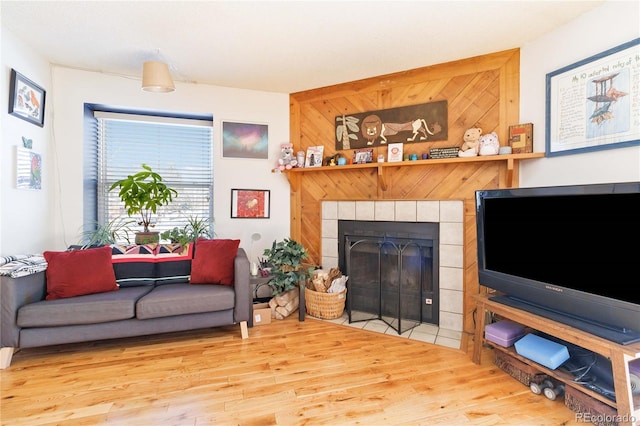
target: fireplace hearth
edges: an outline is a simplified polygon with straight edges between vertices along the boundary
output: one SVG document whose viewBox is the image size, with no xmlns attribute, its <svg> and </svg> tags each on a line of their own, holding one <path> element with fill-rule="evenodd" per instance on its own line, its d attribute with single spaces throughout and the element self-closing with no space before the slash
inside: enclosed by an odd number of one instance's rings
<svg viewBox="0 0 640 426">
<path fill-rule="evenodd" d="M 348 275 L 347 311 L 350 323 L 375 319 L 380 319 L 401 334 L 422 323 L 438 324 L 439 301 L 438 294 L 438 223 L 419 223 L 376 221 L 343 221 L 338 222 L 340 268 Z"/>
</svg>

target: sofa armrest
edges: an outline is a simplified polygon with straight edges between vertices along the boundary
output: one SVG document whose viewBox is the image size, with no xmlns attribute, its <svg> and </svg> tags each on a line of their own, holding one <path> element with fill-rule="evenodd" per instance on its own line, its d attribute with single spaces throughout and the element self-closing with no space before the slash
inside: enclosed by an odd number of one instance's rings
<svg viewBox="0 0 640 426">
<path fill-rule="evenodd" d="M 234 263 L 234 284 L 235 298 L 234 319 L 236 323 L 243 321 L 250 321 L 252 314 L 252 306 L 253 300 L 251 294 L 250 285 L 249 261 L 245 251 L 243 248 L 239 248 Z"/>
<path fill-rule="evenodd" d="M 0 301 L 1 305 L 0 318 L 0 347 L 19 347 L 19 333 L 20 329 L 17 325 L 17 315 L 19 308 L 27 304 L 34 303 L 45 299 L 46 293 L 46 273 L 44 271 L 17 278 L 13 278 L 6 276 L 0 277 Z"/>
</svg>

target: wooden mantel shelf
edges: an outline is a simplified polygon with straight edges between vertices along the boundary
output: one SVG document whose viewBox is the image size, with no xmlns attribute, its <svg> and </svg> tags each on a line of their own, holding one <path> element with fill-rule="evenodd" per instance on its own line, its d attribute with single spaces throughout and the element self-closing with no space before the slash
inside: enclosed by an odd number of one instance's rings
<svg viewBox="0 0 640 426">
<path fill-rule="evenodd" d="M 413 167 L 420 166 L 424 167 L 452 163 L 484 162 L 495 161 L 506 161 L 507 165 L 507 172 L 506 181 L 508 186 L 512 186 L 514 168 L 519 161 L 544 157 L 544 153 L 527 153 L 523 154 L 516 154 L 483 156 L 467 157 L 463 158 L 459 157 L 440 159 L 434 159 L 394 162 L 387 162 L 358 164 L 339 166 L 328 166 L 304 168 L 295 168 L 282 172 L 287 174 L 291 187 L 294 192 L 298 191 L 299 184 L 298 173 L 328 172 L 341 171 L 368 168 L 377 168 L 378 182 L 380 187 L 383 191 L 387 191 L 387 184 L 385 171 L 389 168 L 394 167 Z"/>
</svg>

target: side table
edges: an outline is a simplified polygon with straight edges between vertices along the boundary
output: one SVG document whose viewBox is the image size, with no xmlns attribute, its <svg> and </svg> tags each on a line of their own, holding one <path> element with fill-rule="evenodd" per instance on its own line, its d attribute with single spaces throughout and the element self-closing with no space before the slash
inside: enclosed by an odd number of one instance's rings
<svg viewBox="0 0 640 426">
<path fill-rule="evenodd" d="M 255 276 L 250 276 L 250 283 L 251 293 L 253 297 L 254 302 L 260 298 L 268 298 L 272 297 L 272 292 L 271 288 L 267 285 L 272 278 L 272 275 L 264 276 L 259 275 Z"/>
</svg>

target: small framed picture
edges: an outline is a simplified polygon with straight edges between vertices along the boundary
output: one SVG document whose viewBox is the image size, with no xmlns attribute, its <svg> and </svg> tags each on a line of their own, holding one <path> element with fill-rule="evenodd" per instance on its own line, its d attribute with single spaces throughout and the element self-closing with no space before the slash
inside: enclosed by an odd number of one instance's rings
<svg viewBox="0 0 640 426">
<path fill-rule="evenodd" d="M 373 148 L 365 148 L 363 149 L 358 149 L 354 150 L 353 159 L 353 164 L 362 164 L 369 163 L 373 162 Z"/>
<path fill-rule="evenodd" d="M 318 167 L 322 166 L 323 162 L 323 158 L 324 146 L 314 146 L 307 148 L 305 162 L 305 168 L 310 167 Z"/>
<path fill-rule="evenodd" d="M 231 218 L 270 218 L 270 190 L 250 189 L 231 189 Z"/>
<path fill-rule="evenodd" d="M 45 97 L 46 93 L 44 89 L 13 69 L 12 68 L 10 79 L 9 106 L 9 114 L 32 123 L 42 128 L 44 124 Z"/>
<path fill-rule="evenodd" d="M 403 143 L 392 143 L 388 144 L 388 162 L 399 162 L 403 161 Z"/>
</svg>

